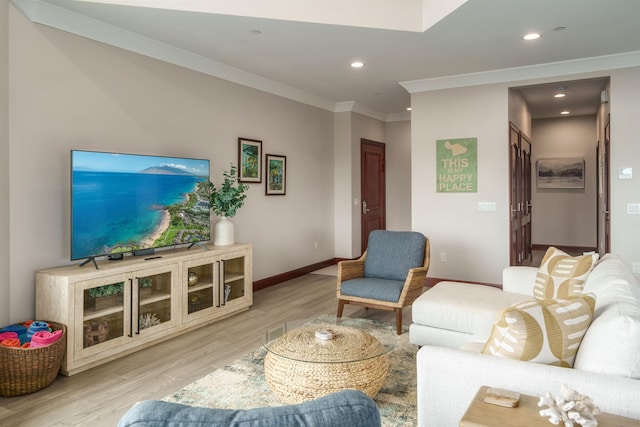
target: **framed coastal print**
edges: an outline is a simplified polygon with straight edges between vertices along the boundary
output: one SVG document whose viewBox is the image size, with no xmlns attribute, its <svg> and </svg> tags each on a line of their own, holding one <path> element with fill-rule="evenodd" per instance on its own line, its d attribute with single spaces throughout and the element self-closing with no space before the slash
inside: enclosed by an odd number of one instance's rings
<svg viewBox="0 0 640 427">
<path fill-rule="evenodd" d="M 262 183 L 262 178 L 261 164 L 260 160 L 262 156 L 262 141 L 243 138 L 238 138 L 238 161 L 239 167 L 238 182 L 254 183 Z"/>
<path fill-rule="evenodd" d="M 547 158 L 537 160 L 537 188 L 542 189 L 579 189 L 584 188 L 585 170 L 585 163 L 583 158 Z"/>
<path fill-rule="evenodd" d="M 266 154 L 265 159 L 266 185 L 266 195 L 286 195 L 286 156 Z"/>
</svg>

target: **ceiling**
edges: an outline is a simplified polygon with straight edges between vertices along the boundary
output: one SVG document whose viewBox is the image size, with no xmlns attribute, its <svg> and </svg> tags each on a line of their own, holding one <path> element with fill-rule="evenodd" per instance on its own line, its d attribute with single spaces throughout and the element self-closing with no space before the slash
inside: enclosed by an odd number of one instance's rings
<svg viewBox="0 0 640 427">
<path fill-rule="evenodd" d="M 342 107 L 352 105 L 383 119 L 403 114 L 410 103 L 411 82 L 441 82 L 451 76 L 472 78 L 478 81 L 495 82 L 496 70 L 511 75 L 511 81 L 540 77 L 574 74 L 575 70 L 596 71 L 619 67 L 640 65 L 640 1 L 633 0 L 370 0 L 195 0 L 178 2 L 174 0 L 119 1 L 115 0 L 13 0 L 33 21 L 65 30 L 273 93 L 337 111 Z M 560 102 L 575 114 L 595 114 L 606 79 L 591 79 L 578 82 L 560 82 L 533 88 L 520 88 L 531 109 L 533 118 L 559 116 L 559 101 L 550 95 L 559 85 L 566 86 L 567 96 Z M 541 39 L 525 42 L 521 37 L 530 30 L 542 33 Z M 370 22 L 356 19 L 371 11 L 378 13 Z M 361 69 L 351 69 L 350 64 L 354 59 L 366 63 Z"/>
</svg>

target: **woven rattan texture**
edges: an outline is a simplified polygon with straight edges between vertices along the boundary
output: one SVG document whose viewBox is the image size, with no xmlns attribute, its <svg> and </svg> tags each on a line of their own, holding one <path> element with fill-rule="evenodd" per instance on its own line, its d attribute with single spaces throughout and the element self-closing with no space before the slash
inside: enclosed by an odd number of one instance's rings
<svg viewBox="0 0 640 427">
<path fill-rule="evenodd" d="M 266 380 L 272 390 L 286 403 L 297 403 L 317 398 L 339 390 L 350 389 L 359 389 L 371 397 L 375 396 L 382 386 L 389 370 L 389 361 L 385 347 L 375 338 L 363 331 L 353 328 L 334 325 L 316 325 L 293 330 L 284 335 L 271 345 L 264 362 Z M 317 329 L 333 329 L 337 336 L 332 340 L 325 341 L 314 338 Z"/>
<path fill-rule="evenodd" d="M 63 334 L 57 341 L 48 346 L 33 349 L 27 348 L 17 348 L 0 346 L 0 396 L 9 397 L 17 396 L 35 392 L 50 385 L 57 377 L 66 348 L 67 333 L 65 325 L 56 322 L 46 321 L 53 330 L 62 330 Z"/>
</svg>

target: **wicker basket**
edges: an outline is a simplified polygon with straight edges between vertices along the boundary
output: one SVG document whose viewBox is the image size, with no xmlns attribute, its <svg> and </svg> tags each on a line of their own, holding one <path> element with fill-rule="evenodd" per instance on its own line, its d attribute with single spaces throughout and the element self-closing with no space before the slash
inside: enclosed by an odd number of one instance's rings
<svg viewBox="0 0 640 427">
<path fill-rule="evenodd" d="M 46 321 L 52 330 L 63 330 L 62 336 L 51 345 L 34 349 L 26 348 L 17 348 L 0 346 L 0 396 L 11 397 L 35 392 L 48 386 L 54 381 L 58 374 L 66 348 L 67 334 L 66 326 L 59 323 Z"/>
</svg>

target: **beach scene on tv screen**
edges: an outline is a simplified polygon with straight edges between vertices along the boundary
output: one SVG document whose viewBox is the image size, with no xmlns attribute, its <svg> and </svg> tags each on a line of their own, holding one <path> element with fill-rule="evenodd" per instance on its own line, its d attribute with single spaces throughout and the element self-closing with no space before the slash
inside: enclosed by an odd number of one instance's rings
<svg viewBox="0 0 640 427">
<path fill-rule="evenodd" d="M 210 240 L 210 211 L 207 184 L 209 177 L 209 160 L 80 151 L 72 151 L 72 184 L 71 188 L 72 218 L 71 259 L 78 259 L 123 252 L 185 244 Z"/>
</svg>

